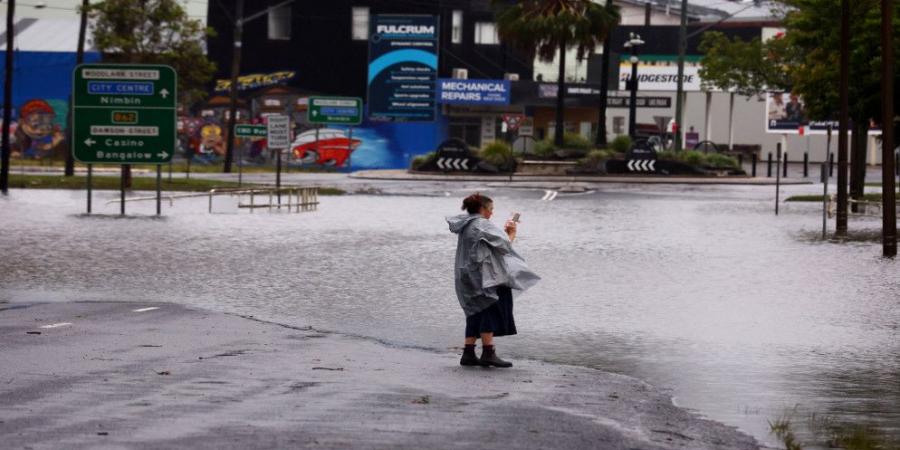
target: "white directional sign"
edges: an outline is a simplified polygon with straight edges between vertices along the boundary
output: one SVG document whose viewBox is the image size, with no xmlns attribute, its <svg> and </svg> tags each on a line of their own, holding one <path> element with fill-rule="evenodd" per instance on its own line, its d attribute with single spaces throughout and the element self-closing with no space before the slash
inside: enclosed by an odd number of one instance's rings
<svg viewBox="0 0 900 450">
<path fill-rule="evenodd" d="M 655 172 L 655 160 L 643 159 L 637 160 L 629 160 L 627 164 L 628 170 L 634 172 Z"/>
<path fill-rule="evenodd" d="M 437 163 L 438 167 L 442 170 L 470 170 L 469 165 L 468 167 L 469 159 L 467 158 L 445 158 L 441 157 L 443 158 L 438 158 Z"/>
<path fill-rule="evenodd" d="M 285 149 L 290 147 L 290 126 L 288 116 L 284 115 L 277 114 L 267 116 L 267 144 L 269 148 L 276 149 Z"/>
</svg>

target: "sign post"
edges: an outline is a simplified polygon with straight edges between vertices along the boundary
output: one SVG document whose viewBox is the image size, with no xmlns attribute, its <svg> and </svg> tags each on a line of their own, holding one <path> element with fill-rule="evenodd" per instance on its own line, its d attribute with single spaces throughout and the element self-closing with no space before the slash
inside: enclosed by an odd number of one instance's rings
<svg viewBox="0 0 900 450">
<path fill-rule="evenodd" d="M 290 147 L 290 122 L 288 116 L 280 114 L 267 116 L 267 143 L 270 148 L 277 149 L 276 156 L 277 160 L 276 177 L 276 187 L 279 210 L 281 207 L 281 193 L 280 189 L 281 185 L 281 151 L 286 148 Z"/>
<path fill-rule="evenodd" d="M 72 151 L 75 159 L 85 164 L 150 164 L 159 165 L 169 162 L 175 152 L 176 139 L 177 75 L 173 67 L 161 65 L 98 64 L 80 64 L 73 71 L 73 84 Z M 124 184 L 122 184 L 121 214 L 125 214 Z"/>
</svg>

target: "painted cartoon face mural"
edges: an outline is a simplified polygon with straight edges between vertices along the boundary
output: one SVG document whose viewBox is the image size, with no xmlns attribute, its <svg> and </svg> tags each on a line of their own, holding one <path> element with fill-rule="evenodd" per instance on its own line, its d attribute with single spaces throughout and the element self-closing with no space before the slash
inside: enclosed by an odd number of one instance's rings
<svg viewBox="0 0 900 450">
<path fill-rule="evenodd" d="M 65 140 L 61 128 L 56 122 L 56 114 L 52 106 L 46 101 L 42 99 L 34 99 L 26 102 L 19 108 L 19 115 L 20 119 L 15 134 L 15 143 L 14 156 L 32 159 L 41 159 L 56 156 L 60 151 L 60 144 Z"/>
<path fill-rule="evenodd" d="M 222 129 L 218 124 L 207 124 L 200 128 L 201 139 L 198 154 L 207 157 L 224 156 L 225 152 L 225 144 Z"/>
</svg>

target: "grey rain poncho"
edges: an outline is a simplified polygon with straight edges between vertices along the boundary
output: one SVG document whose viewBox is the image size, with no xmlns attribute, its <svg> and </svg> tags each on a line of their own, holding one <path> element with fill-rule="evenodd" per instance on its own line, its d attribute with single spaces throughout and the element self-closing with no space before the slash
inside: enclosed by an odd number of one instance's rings
<svg viewBox="0 0 900 450">
<path fill-rule="evenodd" d="M 513 250 L 507 234 L 490 221 L 477 214 L 463 214 L 446 218 L 451 232 L 459 235 L 455 264 L 455 286 L 458 299 L 467 317 L 480 312 L 498 300 L 497 287 L 505 285 L 514 290 L 523 291 L 537 283 L 540 278 L 528 268 L 523 258 Z"/>
</svg>

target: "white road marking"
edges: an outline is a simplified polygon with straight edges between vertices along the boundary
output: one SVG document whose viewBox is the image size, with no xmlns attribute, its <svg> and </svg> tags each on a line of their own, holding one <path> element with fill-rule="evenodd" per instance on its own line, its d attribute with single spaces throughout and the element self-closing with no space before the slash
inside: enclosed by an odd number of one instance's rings
<svg viewBox="0 0 900 450">
<path fill-rule="evenodd" d="M 72 323 L 64 322 L 66 323 L 58 323 L 47 325 L 42 326 L 39 328 L 45 329 L 49 329 L 67 326 L 72 325 Z"/>
<path fill-rule="evenodd" d="M 159 307 L 148 307 L 146 308 L 142 308 L 133 310 L 133 312 L 145 312 L 159 309 Z"/>
<path fill-rule="evenodd" d="M 542 198 L 541 200 L 544 201 L 551 201 L 557 197 L 558 193 L 558 191 L 550 190 L 545 190 L 545 194 Z"/>
</svg>

